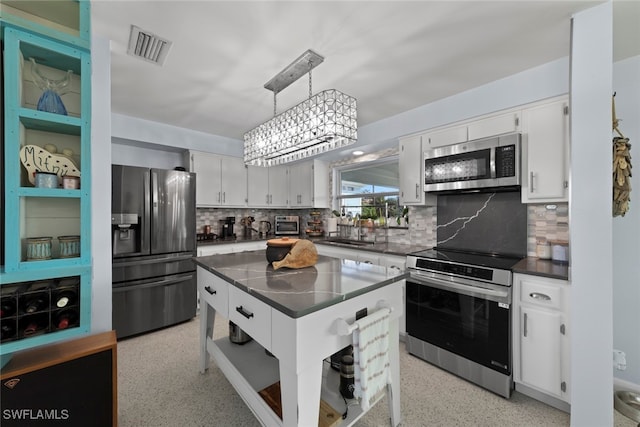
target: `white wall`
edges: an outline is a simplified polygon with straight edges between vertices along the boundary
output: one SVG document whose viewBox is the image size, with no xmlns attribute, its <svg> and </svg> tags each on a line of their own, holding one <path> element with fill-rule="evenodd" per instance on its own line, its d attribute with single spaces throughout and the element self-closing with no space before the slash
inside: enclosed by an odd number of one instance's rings
<svg viewBox="0 0 640 427">
<path fill-rule="evenodd" d="M 203 151 L 239 157 L 243 157 L 243 145 L 242 141 L 217 135 L 208 134 L 201 132 L 123 115 L 112 113 L 112 119 L 111 136 L 134 142 L 148 143 L 168 147 L 169 151 L 175 151 L 174 147 Z"/>
<path fill-rule="evenodd" d="M 153 147 L 145 147 L 134 145 L 130 145 L 130 142 L 121 140 L 118 138 L 112 138 L 112 156 L 111 160 L 112 164 L 135 166 L 165 169 L 173 169 L 176 167 L 183 167 L 188 168 L 188 164 L 185 164 L 182 152 L 178 151 L 168 151 L 160 149 L 157 146 Z"/>
<path fill-rule="evenodd" d="M 620 119 L 619 128 L 632 144 L 632 161 L 635 165 L 632 178 L 631 189 L 632 187 L 630 209 L 624 217 L 615 217 L 613 221 L 613 347 L 626 352 L 627 366 L 626 371 L 614 370 L 614 374 L 620 387 L 626 389 L 635 389 L 640 393 L 640 185 L 640 55 L 614 64 L 613 73 L 613 90 L 615 94 L 616 116 Z"/>
<path fill-rule="evenodd" d="M 92 321 L 91 328 L 92 332 L 100 332 L 112 330 L 112 284 L 110 232 L 111 226 L 111 202 L 110 198 L 111 190 L 111 145 L 110 137 L 111 133 L 110 52 L 110 45 L 107 39 L 92 35 L 91 57 L 92 61 L 92 126 L 91 130 L 92 204 L 91 222 L 92 234 L 91 246 L 92 250 Z"/>
<path fill-rule="evenodd" d="M 611 138 L 612 54 L 613 39 L 612 28 L 612 3 L 608 2 L 579 13 L 573 17 L 571 84 L 571 180 L 569 210 L 571 229 L 570 237 L 571 257 L 571 315 L 569 332 L 571 341 L 571 426 L 607 426 L 613 424 L 612 386 L 613 382 L 612 367 L 613 312 L 612 305 L 612 186 L 611 167 L 612 161 Z"/>
</svg>

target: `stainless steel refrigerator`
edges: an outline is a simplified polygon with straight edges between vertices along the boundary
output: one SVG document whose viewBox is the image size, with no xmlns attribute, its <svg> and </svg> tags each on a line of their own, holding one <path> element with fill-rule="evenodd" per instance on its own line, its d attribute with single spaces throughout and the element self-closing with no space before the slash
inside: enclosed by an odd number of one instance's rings
<svg viewBox="0 0 640 427">
<path fill-rule="evenodd" d="M 195 173 L 117 165 L 112 165 L 112 283 L 113 289 L 112 312 L 112 322 L 118 338 L 134 335 L 182 322 L 195 317 L 197 304 L 195 264 L 191 261 L 196 249 Z"/>
</svg>

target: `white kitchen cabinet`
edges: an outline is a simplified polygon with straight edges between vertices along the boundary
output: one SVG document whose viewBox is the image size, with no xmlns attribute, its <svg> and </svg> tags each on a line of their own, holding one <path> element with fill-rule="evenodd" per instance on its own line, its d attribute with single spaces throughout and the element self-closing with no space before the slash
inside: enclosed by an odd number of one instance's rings
<svg viewBox="0 0 640 427">
<path fill-rule="evenodd" d="M 247 174 L 243 159 L 238 157 L 226 156 L 203 152 L 189 151 L 189 159 L 190 171 L 196 173 L 196 206 L 206 206 L 217 207 L 221 206 L 238 207 L 246 207 L 247 195 Z"/>
<path fill-rule="evenodd" d="M 468 140 L 470 141 L 508 133 L 517 132 L 521 130 L 520 111 L 516 110 L 505 113 L 489 116 L 488 117 L 473 121 L 468 124 Z"/>
<path fill-rule="evenodd" d="M 198 257 L 230 253 L 236 252 L 236 245 L 230 243 L 228 244 L 222 244 L 204 245 L 198 246 L 196 252 Z"/>
<path fill-rule="evenodd" d="M 421 134 L 399 139 L 399 179 L 400 183 L 399 194 L 401 205 L 423 205 L 425 202 L 425 195 L 423 182 L 424 176 L 424 165 L 422 143 L 422 139 Z"/>
<path fill-rule="evenodd" d="M 422 139 L 423 149 L 426 150 L 448 145 L 456 144 L 513 132 L 517 132 L 521 131 L 521 110 L 511 110 L 495 114 L 487 115 L 482 117 L 460 122 L 453 126 L 435 129 L 424 134 Z"/>
<path fill-rule="evenodd" d="M 423 147 L 425 151 L 431 149 L 439 147 L 468 141 L 468 129 L 466 125 L 460 125 L 440 130 L 435 130 L 428 133 L 423 136 Z"/>
<path fill-rule="evenodd" d="M 288 203 L 289 188 L 288 177 L 288 168 L 283 166 L 264 167 L 256 166 L 247 166 L 247 172 L 248 182 L 247 199 L 249 207 L 287 207 Z"/>
<path fill-rule="evenodd" d="M 563 410 L 568 410 L 570 401 L 570 360 L 569 315 L 570 285 L 566 281 L 522 274 L 514 274 L 513 308 L 514 378 L 516 390 Z"/>
<path fill-rule="evenodd" d="M 289 206 L 293 208 L 329 208 L 329 169 L 327 163 L 316 159 L 315 160 L 289 165 Z"/>
<path fill-rule="evenodd" d="M 550 102 L 525 109 L 523 113 L 524 146 L 522 168 L 522 203 L 563 202 L 568 201 L 569 142 L 569 117 L 568 100 L 565 96 Z"/>
</svg>

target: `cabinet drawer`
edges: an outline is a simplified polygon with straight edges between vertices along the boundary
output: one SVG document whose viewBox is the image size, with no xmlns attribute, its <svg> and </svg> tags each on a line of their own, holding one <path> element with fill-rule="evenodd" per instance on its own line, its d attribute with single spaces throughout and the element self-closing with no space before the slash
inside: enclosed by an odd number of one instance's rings
<svg viewBox="0 0 640 427">
<path fill-rule="evenodd" d="M 198 290 L 202 301 L 201 306 L 205 303 L 211 306 L 220 314 L 225 317 L 228 317 L 228 284 L 202 268 L 198 266 L 197 278 Z"/>
<path fill-rule="evenodd" d="M 525 279 L 520 282 L 521 287 L 520 298 L 521 302 L 538 306 L 561 310 L 564 306 L 564 300 L 563 289 L 559 284 L 534 282 Z"/>
<path fill-rule="evenodd" d="M 268 350 L 271 350 L 271 307 L 256 298 L 241 290 L 233 286 L 229 286 L 229 314 L 228 318 L 259 343 Z"/>
</svg>

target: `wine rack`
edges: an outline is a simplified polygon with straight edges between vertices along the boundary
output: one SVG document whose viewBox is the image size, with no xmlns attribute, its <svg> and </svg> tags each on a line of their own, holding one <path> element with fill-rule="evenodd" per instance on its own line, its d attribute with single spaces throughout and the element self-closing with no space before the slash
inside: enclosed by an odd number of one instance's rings
<svg viewBox="0 0 640 427">
<path fill-rule="evenodd" d="M 80 312 L 79 308 L 80 294 L 80 276 L 71 276 L 54 279 L 47 279 L 15 284 L 0 288 L 1 311 L 0 318 L 2 336 L 0 341 L 3 343 L 35 337 L 39 335 L 80 327 Z"/>
</svg>

